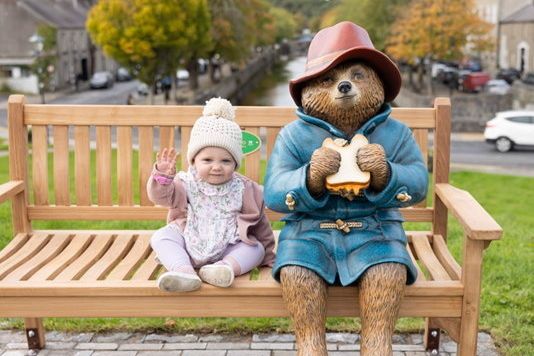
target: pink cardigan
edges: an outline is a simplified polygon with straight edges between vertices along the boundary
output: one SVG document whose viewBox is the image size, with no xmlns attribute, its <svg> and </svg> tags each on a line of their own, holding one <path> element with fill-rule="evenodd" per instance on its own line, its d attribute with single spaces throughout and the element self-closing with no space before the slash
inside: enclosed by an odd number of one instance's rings
<svg viewBox="0 0 534 356">
<path fill-rule="evenodd" d="M 273 249 L 275 244 L 274 237 L 269 221 L 265 213 L 265 205 L 263 199 L 263 194 L 260 186 L 255 182 L 246 177 L 236 173 L 244 181 L 245 187 L 243 198 L 242 208 L 237 218 L 240 240 L 247 244 L 252 245 L 258 242 L 262 244 L 265 250 L 265 255 L 262 265 L 272 266 L 275 258 Z M 149 198 L 153 203 L 170 208 L 167 217 L 167 223 L 176 222 L 183 232 L 187 217 L 187 195 L 185 187 L 181 180 L 164 174 L 154 168 L 152 174 L 147 183 L 147 192 Z M 160 184 L 154 178 L 154 174 L 172 179 L 172 184 Z"/>
</svg>

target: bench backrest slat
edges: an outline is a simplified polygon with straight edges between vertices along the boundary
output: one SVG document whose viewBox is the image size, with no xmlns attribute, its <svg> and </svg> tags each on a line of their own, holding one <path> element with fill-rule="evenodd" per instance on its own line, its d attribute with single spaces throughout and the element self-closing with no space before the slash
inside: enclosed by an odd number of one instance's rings
<svg viewBox="0 0 534 356">
<path fill-rule="evenodd" d="M 121 126 L 117 128 L 117 177 L 118 185 L 119 205 L 133 205 L 133 196 L 132 183 L 133 179 L 132 172 L 132 128 L 128 126 Z"/>
<path fill-rule="evenodd" d="M 150 206 L 154 204 L 149 200 L 146 189 L 146 183 L 152 171 L 152 165 L 154 158 L 153 151 L 154 153 L 153 142 L 153 128 L 144 126 L 138 128 L 139 142 L 139 153 L 138 160 L 139 180 L 140 206 Z"/>
<path fill-rule="evenodd" d="M 165 219 L 166 209 L 153 206 L 146 193 L 146 182 L 151 173 L 156 151 L 163 147 L 176 146 L 180 156 L 181 169 L 187 169 L 186 153 L 192 125 L 202 112 L 202 106 L 142 106 L 44 105 L 19 103 L 9 106 L 21 110 L 10 109 L 10 121 L 18 120 L 19 130 L 27 130 L 31 124 L 33 132 L 33 178 L 31 182 L 33 195 L 29 202 L 27 217 L 31 219 L 146 220 Z M 264 147 L 244 158 L 241 172 L 262 184 L 264 178 L 259 175 L 272 151 L 276 137 L 282 127 L 296 119 L 293 107 L 236 107 L 236 120 L 242 128 L 261 137 Z M 441 110 L 439 105 L 432 108 L 394 108 L 392 116 L 408 125 L 413 131 L 414 137 L 420 147 L 426 163 L 429 155 L 428 135 L 438 127 L 446 127 L 450 118 L 450 107 L 447 100 L 437 102 L 449 112 Z M 446 135 L 450 135 L 450 128 L 446 134 L 436 133 L 434 140 L 440 147 L 434 147 L 433 169 L 440 182 L 448 178 L 449 148 Z M 443 220 L 443 211 L 438 214 L 425 201 L 412 208 L 401 210 L 408 221 L 432 221 L 437 217 Z M 53 170 L 48 170 L 48 131 L 53 134 Z M 267 212 L 271 220 L 279 219 L 281 215 L 273 212 Z M 24 135 L 10 129 L 10 135 L 15 135 L 15 141 Z M 51 179 L 53 183 L 52 197 L 47 190 Z M 26 156 L 22 153 L 9 158 L 18 160 Z"/>
<path fill-rule="evenodd" d="M 416 141 L 421 151 L 425 164 L 428 165 L 428 130 L 426 129 L 413 129 L 413 134 Z M 427 199 L 426 198 L 415 206 L 420 207 L 426 207 L 427 203 Z"/>
<path fill-rule="evenodd" d="M 69 188 L 69 155 L 68 132 L 68 126 L 64 125 L 57 125 L 53 127 L 53 161 L 55 201 L 55 205 L 70 205 Z"/>
<path fill-rule="evenodd" d="M 90 131 L 89 126 L 76 126 L 74 130 L 75 150 L 74 154 L 75 164 L 75 184 L 76 204 L 79 206 L 86 206 L 91 205 L 92 194 L 91 177 L 91 171 L 90 140 Z"/>
<path fill-rule="evenodd" d="M 33 153 L 32 167 L 33 189 L 35 204 L 40 205 L 48 205 L 49 201 L 48 194 L 49 194 L 48 175 L 48 140 L 47 127 L 42 125 L 34 125 L 32 128 L 32 155 Z"/>
<path fill-rule="evenodd" d="M 104 206 L 108 205 L 112 205 L 111 186 L 111 160 L 112 156 L 111 141 L 111 126 L 96 126 L 96 183 L 97 189 L 98 205 Z"/>
</svg>

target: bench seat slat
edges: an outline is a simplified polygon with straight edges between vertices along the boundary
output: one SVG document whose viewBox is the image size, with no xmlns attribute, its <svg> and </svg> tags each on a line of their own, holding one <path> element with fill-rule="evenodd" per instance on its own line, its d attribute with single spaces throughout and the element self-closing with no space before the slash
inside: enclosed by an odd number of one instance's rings
<svg viewBox="0 0 534 356">
<path fill-rule="evenodd" d="M 26 240 L 24 244 L 20 246 L 20 248 L 8 258 L 0 265 L 0 279 L 2 279 L 12 271 L 25 262 L 34 256 L 49 240 L 50 236 L 47 234 L 33 234 L 30 238 Z"/>
<path fill-rule="evenodd" d="M 89 234 L 79 233 L 72 237 L 67 247 L 51 261 L 41 268 L 28 279 L 30 281 L 43 281 L 54 278 L 60 273 L 83 253 L 91 242 L 93 236 Z"/>
<path fill-rule="evenodd" d="M 146 281 L 154 279 L 154 278 L 161 266 L 160 264 L 156 262 L 156 255 L 154 251 L 152 251 L 145 261 L 141 265 L 136 272 L 132 276 L 131 280 L 140 281 Z"/>
<path fill-rule="evenodd" d="M 415 258 L 413 253 L 412 250 L 413 245 L 409 244 L 407 251 L 409 255 L 412 262 L 416 268 L 418 274 L 417 277 L 416 281 L 422 281 L 426 280 L 426 278 L 424 274 L 418 264 L 416 259 Z"/>
<path fill-rule="evenodd" d="M 65 281 L 76 280 L 100 258 L 106 251 L 109 245 L 112 243 L 111 234 L 102 233 L 95 236 L 88 247 L 85 250 L 75 261 L 54 278 L 54 281 Z"/>
<path fill-rule="evenodd" d="M 417 255 L 434 280 L 450 280 L 451 278 L 446 271 L 442 266 L 437 258 L 433 252 L 432 248 L 428 240 L 428 237 L 422 234 L 414 234 L 412 237 L 412 243 Z"/>
<path fill-rule="evenodd" d="M 445 241 L 441 235 L 433 235 L 433 243 L 432 245 L 436 256 L 450 276 L 455 280 L 460 280 L 462 273 L 460 265 L 458 264 L 448 249 Z"/>
<path fill-rule="evenodd" d="M 8 245 L 3 248 L 0 252 L 0 263 L 7 259 L 19 250 L 26 242 L 29 238 L 31 236 L 25 233 L 19 233 L 10 241 Z"/>
<path fill-rule="evenodd" d="M 86 281 L 91 281 L 103 279 L 123 258 L 127 254 L 131 247 L 135 242 L 135 235 L 128 234 L 119 234 L 113 241 L 111 245 L 104 255 L 89 268 L 79 280 Z"/>
<path fill-rule="evenodd" d="M 5 277 L 4 280 L 9 281 L 25 280 L 60 253 L 69 242 L 70 240 L 70 235 L 59 233 L 52 236 L 47 244 L 36 254 L 31 258 L 22 264 Z"/>
<path fill-rule="evenodd" d="M 137 237 L 133 246 L 126 256 L 122 259 L 120 261 L 116 266 L 109 274 L 106 278 L 108 280 L 116 279 L 117 280 L 122 280 L 127 278 L 147 257 L 151 253 L 150 240 L 151 235 L 141 235 Z"/>
<path fill-rule="evenodd" d="M 109 280 L 87 281 L 76 280 L 64 281 L 53 280 L 43 281 L 20 281 L 16 282 L 0 281 L 0 296 L 50 296 L 54 295 L 73 296 L 84 296 L 89 292 L 93 296 L 172 296 L 176 298 L 184 296 L 179 293 L 169 293 L 161 291 L 157 288 L 154 280 Z M 230 288 L 218 288 L 204 283 L 199 291 L 187 292 L 187 295 L 199 297 L 260 296 L 267 296 L 282 297 L 280 285 L 273 278 L 265 280 L 238 279 Z M 405 296 L 416 297 L 442 296 L 446 297 L 463 296 L 463 286 L 460 281 L 427 281 L 423 280 L 406 287 Z M 336 286 L 328 288 L 328 296 L 347 297 L 356 296 L 357 287 L 345 287 Z"/>
</svg>

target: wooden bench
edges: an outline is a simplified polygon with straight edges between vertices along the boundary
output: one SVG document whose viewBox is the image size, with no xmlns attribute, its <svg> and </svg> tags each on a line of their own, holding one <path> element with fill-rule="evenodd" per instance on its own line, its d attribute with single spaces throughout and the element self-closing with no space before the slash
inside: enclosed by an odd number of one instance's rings
<svg viewBox="0 0 534 356">
<path fill-rule="evenodd" d="M 237 278 L 233 287 L 225 289 L 204 285 L 198 292 L 172 294 L 159 291 L 154 280 L 162 270 L 148 244 L 152 230 L 34 230 L 31 222 L 37 220 L 131 220 L 159 220 L 164 223 L 167 209 L 152 205 L 146 194 L 145 183 L 151 171 L 155 151 L 179 141 L 178 149 L 185 153 L 192 124 L 201 114 L 200 106 L 101 106 L 79 105 L 28 105 L 23 96 L 13 95 L 8 100 L 10 181 L 0 185 L 0 203 L 11 199 L 14 237 L 0 253 L 0 317 L 20 317 L 25 319 L 29 348 L 41 348 L 45 345 L 42 322 L 43 317 L 282 317 L 289 316 L 281 297 L 281 290 L 270 274 L 270 269 L 262 269 L 254 281 L 247 275 Z M 484 249 L 502 234 L 501 228 L 468 193 L 449 185 L 451 107 L 448 98 L 437 98 L 433 108 L 395 108 L 392 115 L 410 126 L 425 157 L 429 155 L 428 134 L 433 131 L 433 205 L 428 207 L 426 202 L 402 211 L 407 222 L 426 222 L 428 231 L 409 231 L 409 252 L 420 268 L 419 279 L 406 290 L 399 316 L 426 317 L 426 346 L 435 350 L 439 343 L 439 328 L 444 329 L 459 344 L 458 355 L 475 355 L 479 314 L 482 260 Z M 237 120 L 244 129 L 263 136 L 265 149 L 247 156 L 244 160 L 245 174 L 256 181 L 260 180 L 260 158 L 268 158 L 280 128 L 296 118 L 293 107 L 237 107 Z M 328 316 L 358 316 L 356 287 L 330 287 L 329 291 Z M 457 218 L 464 230 L 462 267 L 457 263 L 447 248 L 447 213 Z M 96 142 L 95 163 L 91 163 L 92 142 Z M 271 221 L 279 220 L 280 214 L 267 211 Z M 30 126 L 32 134 L 31 150 L 26 140 Z M 134 184 L 139 192 L 139 199 L 134 198 Z M 182 167 L 186 166 L 184 155 L 180 155 Z M 49 172 L 49 150 L 53 161 Z M 116 164 L 112 152 L 116 148 Z"/>
</svg>

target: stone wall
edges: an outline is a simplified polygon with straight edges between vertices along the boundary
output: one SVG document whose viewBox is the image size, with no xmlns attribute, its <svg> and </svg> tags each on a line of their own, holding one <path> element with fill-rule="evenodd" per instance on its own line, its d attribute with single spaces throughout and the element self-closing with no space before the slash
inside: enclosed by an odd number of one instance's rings
<svg viewBox="0 0 534 356">
<path fill-rule="evenodd" d="M 269 71 L 279 56 L 274 49 L 267 49 L 248 62 L 244 69 L 234 73 L 230 76 L 226 77 L 217 84 L 210 87 L 201 89 L 194 94 L 194 104 L 204 105 L 205 101 L 213 97 L 222 97 L 231 99 L 234 103 L 239 103 L 248 93 Z"/>
<path fill-rule="evenodd" d="M 513 94 L 500 95 L 484 93 L 472 94 L 467 94 L 455 92 L 451 98 L 452 112 L 452 132 L 483 132 L 486 122 L 494 117 L 497 112 L 508 110 L 512 110 Z M 432 107 L 434 98 L 433 96 L 418 94 L 410 91 L 403 87 L 399 95 L 395 100 L 394 105 L 401 107 Z"/>
<path fill-rule="evenodd" d="M 523 109 L 528 110 L 534 110 L 534 85 L 530 84 L 525 84 L 519 81 L 515 81 L 512 87 L 513 103 L 513 107 L 515 110 L 519 110 Z"/>
</svg>

